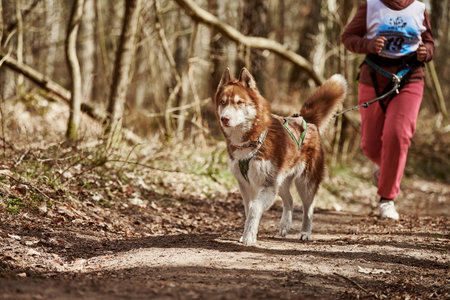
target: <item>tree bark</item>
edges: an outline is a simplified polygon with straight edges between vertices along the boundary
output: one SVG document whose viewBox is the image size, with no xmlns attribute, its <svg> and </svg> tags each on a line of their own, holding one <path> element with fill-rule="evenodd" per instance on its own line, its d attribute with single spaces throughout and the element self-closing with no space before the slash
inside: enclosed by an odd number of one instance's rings
<svg viewBox="0 0 450 300">
<path fill-rule="evenodd" d="M 305 16 L 311 21 L 308 22 L 304 22 L 304 26 L 303 26 L 300 34 L 301 38 L 299 40 L 298 47 L 296 53 L 310 60 L 313 54 L 311 50 L 314 48 L 314 38 L 317 34 L 318 30 L 318 24 L 320 17 L 320 5 L 314 3 L 315 1 L 311 1 L 309 14 Z M 301 73 L 301 67 L 294 65 L 290 72 L 289 81 L 289 92 L 292 92 L 296 90 L 300 87 L 308 87 L 306 75 Z"/>
<path fill-rule="evenodd" d="M 23 35 L 23 24 L 21 8 L 21 2 L 20 0 L 16 0 L 16 4 L 15 2 L 16 7 L 17 33 L 17 58 L 19 63 L 23 63 L 23 44 L 24 40 Z M 24 93 L 24 79 L 23 77 L 20 73 L 17 77 L 16 87 L 18 96 L 19 95 L 23 95 Z"/>
<path fill-rule="evenodd" d="M 22 74 L 29 79 L 38 85 L 55 95 L 56 95 L 64 100 L 69 104 L 71 97 L 71 92 L 60 85 L 53 81 L 43 74 L 32 68 L 27 65 L 20 63 L 13 58 L 7 55 L 0 53 L 0 61 L 3 61 L 4 65 L 16 72 Z"/>
<path fill-rule="evenodd" d="M 267 28 L 268 10 L 267 1 L 261 1 L 245 0 L 244 5 L 243 14 L 241 24 L 241 31 L 244 35 L 263 37 L 267 37 Z M 265 89 L 264 82 L 264 77 L 262 72 L 265 66 L 264 63 L 264 57 L 257 52 L 253 49 L 247 49 L 248 53 L 244 54 L 249 58 L 247 62 L 239 59 L 237 69 L 239 70 L 245 66 L 252 72 L 255 79 L 258 83 L 258 87 L 263 94 Z"/>
<path fill-rule="evenodd" d="M 63 9 L 59 1 L 49 0 L 45 0 L 44 4 L 45 10 L 45 26 L 46 32 L 45 37 L 47 48 L 44 54 L 45 56 L 43 65 L 43 69 L 44 74 L 51 77 L 55 76 L 55 70 L 57 66 L 57 59 L 58 47 L 57 45 L 59 40 L 61 40 L 65 34 L 60 26 L 54 26 L 59 23 L 63 20 L 62 13 Z"/>
<path fill-rule="evenodd" d="M 110 134 L 109 141 L 117 135 L 121 128 L 121 124 L 127 91 L 131 75 L 130 72 L 136 45 L 136 36 L 139 20 L 140 11 L 142 7 L 142 0 L 125 0 L 125 13 L 119 46 L 117 51 L 110 95 L 108 109 L 108 123 L 105 131 Z"/>
<path fill-rule="evenodd" d="M 200 7 L 192 0 L 175 0 L 192 18 L 199 22 L 204 23 L 215 28 L 218 31 L 232 40 L 245 46 L 250 48 L 263 49 L 267 49 L 300 67 L 300 69 L 306 72 L 314 81 L 318 85 L 322 84 L 324 81 L 323 77 L 315 72 L 310 62 L 303 57 L 288 49 L 288 47 L 277 42 L 266 38 L 245 36 L 236 29 L 221 21 L 213 15 Z"/>
<path fill-rule="evenodd" d="M 237 54 L 238 52 L 238 47 L 235 42 L 229 40 L 214 27 L 210 31 L 211 35 L 210 40 L 210 59 L 212 66 L 211 70 L 212 72 L 212 80 L 209 80 L 209 95 L 213 95 L 217 89 L 217 85 L 221 78 L 223 71 L 226 67 L 231 67 L 231 71 L 234 72 L 235 63 L 238 58 Z M 219 20 L 237 28 L 241 19 L 239 12 L 242 10 L 242 3 L 239 1 L 226 1 L 210 0 L 208 3 L 208 10 L 214 12 L 214 14 L 218 16 Z"/>
<path fill-rule="evenodd" d="M 92 90 L 94 79 L 95 57 L 95 4 L 94 0 L 85 0 L 83 17 L 81 22 L 80 33 L 80 39 L 79 40 L 81 64 L 82 84 L 83 91 L 82 92 L 82 97 L 84 101 L 90 101 L 92 96 Z"/>
<path fill-rule="evenodd" d="M 3 34 L 3 38 L 6 38 L 18 25 L 18 20 L 14 20 L 16 21 L 11 22 L 7 25 L 8 26 L 4 25 Z M 37 5 L 41 0 L 34 0 L 33 2 L 27 9 L 23 10 L 21 15 L 22 21 L 34 10 Z M 0 40 L 3 44 L 4 40 Z M 5 6 L 8 7 L 8 4 Z M 11 2 L 10 6 L 12 4 Z M 4 10 L 7 11 L 7 9 Z"/>
<path fill-rule="evenodd" d="M 75 0 L 73 4 L 67 33 L 65 48 L 67 62 L 72 83 L 72 90 L 71 97 L 70 112 L 66 136 L 69 140 L 73 140 L 77 138 L 77 131 L 79 126 L 81 113 L 82 87 L 81 73 L 76 51 L 76 44 L 79 26 L 83 12 L 83 8 L 84 0 Z"/>
<path fill-rule="evenodd" d="M 3 14 L 3 10 L 2 1 L 0 0 L 0 53 L 2 50 L 2 42 L 4 27 Z"/>
</svg>

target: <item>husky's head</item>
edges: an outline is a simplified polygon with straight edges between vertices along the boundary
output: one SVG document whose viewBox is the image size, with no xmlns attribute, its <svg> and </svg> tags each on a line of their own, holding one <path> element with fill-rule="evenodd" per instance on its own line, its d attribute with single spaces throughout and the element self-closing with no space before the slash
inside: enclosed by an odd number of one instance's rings
<svg viewBox="0 0 450 300">
<path fill-rule="evenodd" d="M 243 142 L 243 137 L 267 120 L 268 115 L 270 119 L 270 110 L 269 105 L 265 99 L 261 96 L 257 88 L 254 78 L 246 68 L 242 69 L 238 79 L 232 78 L 228 67 L 223 74 L 215 96 L 215 110 L 221 130 L 227 138 L 233 139 L 235 143 Z"/>
</svg>

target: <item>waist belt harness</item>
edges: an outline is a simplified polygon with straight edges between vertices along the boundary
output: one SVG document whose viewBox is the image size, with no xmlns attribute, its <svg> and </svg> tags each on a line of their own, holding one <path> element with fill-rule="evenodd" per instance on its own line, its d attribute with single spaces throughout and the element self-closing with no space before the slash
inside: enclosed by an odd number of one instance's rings
<svg viewBox="0 0 450 300">
<path fill-rule="evenodd" d="M 373 103 L 378 102 L 384 112 L 386 112 L 387 106 L 394 96 L 399 93 L 399 90 L 404 86 L 412 72 L 411 71 L 416 68 L 425 65 L 417 60 L 416 52 L 403 58 L 395 59 L 384 58 L 376 55 L 371 54 L 367 55 L 364 61 L 361 65 L 365 63 L 369 65 L 371 69 L 370 73 L 375 91 L 377 96 L 376 98 L 359 105 L 358 105 L 335 114 L 333 117 L 337 117 L 347 112 L 358 109 L 362 107 L 366 108 Z M 391 80 L 390 85 L 389 83 L 381 93 L 378 89 L 378 84 L 375 72 L 377 72 Z M 381 66 L 395 66 L 397 65 L 401 66 L 400 71 L 396 74 L 391 73 L 383 69 Z"/>
<path fill-rule="evenodd" d="M 385 95 L 385 99 L 380 99 L 379 104 L 383 111 L 386 112 L 387 106 L 393 98 L 404 86 L 412 72 L 411 71 L 416 68 L 423 65 L 423 63 L 417 60 L 416 52 L 403 58 L 395 59 L 391 59 L 382 57 L 372 54 L 367 55 L 364 61 L 366 63 L 370 66 L 371 70 L 370 74 L 371 76 L 376 95 L 380 98 Z M 376 72 L 388 78 L 392 80 L 380 93 L 375 71 Z M 400 71 L 396 74 L 391 73 L 381 68 L 384 66 L 394 66 L 396 65 L 400 66 Z"/>
</svg>

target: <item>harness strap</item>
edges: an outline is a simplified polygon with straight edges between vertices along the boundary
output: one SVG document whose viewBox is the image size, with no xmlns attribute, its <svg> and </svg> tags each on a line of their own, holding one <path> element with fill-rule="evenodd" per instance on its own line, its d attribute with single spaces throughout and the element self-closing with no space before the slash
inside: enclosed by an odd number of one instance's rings
<svg viewBox="0 0 450 300">
<path fill-rule="evenodd" d="M 255 148 L 261 145 L 264 141 L 267 135 L 268 130 L 267 132 L 267 130 L 260 135 L 256 141 L 252 141 L 246 144 L 247 145 L 242 145 L 240 146 L 231 144 L 231 147 L 237 149 L 241 150 L 251 148 Z"/>
<path fill-rule="evenodd" d="M 384 100 L 379 102 L 380 107 L 382 108 L 383 112 L 386 112 L 387 107 L 390 102 L 405 84 L 407 79 L 411 74 L 413 69 L 424 64 L 416 60 L 416 54 L 411 55 L 402 61 L 400 70 L 397 74 L 391 73 L 385 70 L 372 60 L 373 56 L 367 55 L 365 58 L 364 63 L 367 63 L 371 69 L 370 73 L 371 77 L 377 97 L 379 98 L 383 95 L 386 95 Z M 392 82 L 386 86 L 382 92 L 379 92 L 379 88 L 378 83 L 376 76 L 375 71 L 388 78 L 392 80 Z M 392 94 L 392 90 L 396 92 L 396 94 Z"/>
<path fill-rule="evenodd" d="M 248 177 L 249 165 L 250 160 L 257 154 L 260 148 L 258 148 L 250 157 L 238 161 L 240 171 L 245 180 L 249 181 Z M 265 140 L 267 136 L 268 130 L 266 130 L 259 136 L 257 141 L 253 143 L 252 147 L 255 147 L 259 145 L 261 147 Z M 240 147 L 232 146 L 238 149 L 243 149 L 248 148 L 250 147 Z"/>
<path fill-rule="evenodd" d="M 295 122 L 294 119 L 287 118 L 283 118 L 283 126 L 291 138 L 295 143 L 298 147 L 299 150 L 302 145 L 307 131 L 307 123 L 302 117 L 302 126 L 303 130 L 300 134 L 299 139 L 297 139 L 294 133 L 290 129 L 288 125 L 291 122 Z M 249 163 L 252 158 L 258 153 L 259 149 L 256 150 L 251 156 L 245 159 L 242 159 L 238 161 L 240 171 L 245 180 L 249 181 L 248 175 L 249 167 Z M 268 131 L 266 130 L 258 139 L 257 144 L 262 145 L 267 135 Z M 291 115 L 291 118 L 301 117 L 297 114 Z M 239 147 L 233 146 L 237 149 Z"/>
<path fill-rule="evenodd" d="M 387 71 L 382 68 L 376 64 L 375 64 L 367 55 L 364 60 L 364 62 L 368 64 L 371 68 L 379 73 L 384 76 L 390 79 L 393 79 L 393 76 L 394 74 Z"/>
<path fill-rule="evenodd" d="M 249 181 L 248 177 L 249 165 L 250 160 L 254 157 L 246 158 L 248 159 L 239 160 L 239 168 L 242 175 L 246 181 Z"/>
<path fill-rule="evenodd" d="M 283 126 L 286 130 L 290 136 L 293 141 L 297 144 L 298 148 L 300 148 L 306 135 L 307 126 L 307 122 L 303 119 L 302 120 L 302 126 L 303 130 L 300 135 L 300 139 L 298 140 L 289 128 L 288 125 L 289 122 L 295 122 L 294 120 L 290 119 L 284 118 L 284 121 Z"/>
<path fill-rule="evenodd" d="M 379 86 L 375 70 L 372 67 L 370 70 L 370 74 L 374 88 L 376 96 L 379 97 L 384 94 L 386 94 L 391 88 L 392 90 L 392 84 L 388 84 L 382 92 L 379 91 Z M 383 99 L 379 101 L 379 104 L 384 113 L 385 111 L 386 113 L 387 106 L 390 102 L 396 93 L 397 94 L 398 94 L 399 91 L 397 87 L 395 90 L 396 92 L 388 95 Z"/>
</svg>

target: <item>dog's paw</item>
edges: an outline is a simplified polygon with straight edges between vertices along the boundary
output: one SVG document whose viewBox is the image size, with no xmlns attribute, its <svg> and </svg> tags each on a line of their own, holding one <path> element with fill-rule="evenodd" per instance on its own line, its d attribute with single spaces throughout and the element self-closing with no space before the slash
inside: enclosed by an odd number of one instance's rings
<svg viewBox="0 0 450 300">
<path fill-rule="evenodd" d="M 303 241 L 307 241 L 311 240 L 311 232 L 302 232 L 300 233 L 300 237 L 299 239 Z"/>
<path fill-rule="evenodd" d="M 240 242 L 244 244 L 246 246 L 248 246 L 256 244 L 256 237 L 255 237 L 251 235 L 246 235 L 248 236 L 243 236 L 240 238 Z"/>
<path fill-rule="evenodd" d="M 285 227 L 286 228 L 281 227 L 283 228 L 280 228 L 280 234 L 283 238 L 284 237 L 288 234 L 289 230 L 290 229 Z"/>
<path fill-rule="evenodd" d="M 243 245 L 247 246 L 251 246 L 256 244 L 256 240 L 244 240 L 243 243 Z"/>
<path fill-rule="evenodd" d="M 282 217 L 280 221 L 280 230 L 279 232 L 282 237 L 285 237 L 288 233 L 291 227 L 292 221 L 292 212 L 290 211 L 285 212 L 285 210 L 284 209 Z"/>
<path fill-rule="evenodd" d="M 280 230 L 279 232 L 282 237 L 285 237 L 288 233 L 290 229 L 291 222 L 286 221 L 282 220 L 280 223 Z"/>
</svg>

